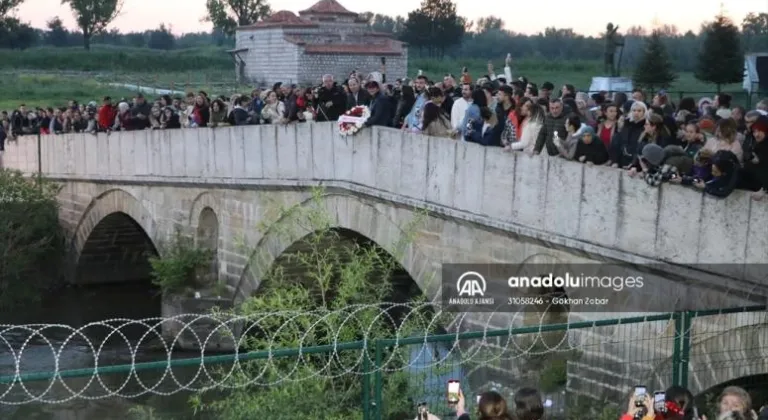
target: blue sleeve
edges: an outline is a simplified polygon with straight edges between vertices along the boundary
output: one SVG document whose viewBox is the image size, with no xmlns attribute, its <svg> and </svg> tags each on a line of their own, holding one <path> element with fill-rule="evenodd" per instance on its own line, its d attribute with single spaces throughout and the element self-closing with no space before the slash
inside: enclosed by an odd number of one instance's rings
<svg viewBox="0 0 768 420">
<path fill-rule="evenodd" d="M 461 131 L 463 136 L 467 136 L 467 127 L 470 121 L 476 122 L 480 118 L 480 114 L 479 107 L 473 104 L 468 107 L 464 117 L 460 126 Z"/>
</svg>

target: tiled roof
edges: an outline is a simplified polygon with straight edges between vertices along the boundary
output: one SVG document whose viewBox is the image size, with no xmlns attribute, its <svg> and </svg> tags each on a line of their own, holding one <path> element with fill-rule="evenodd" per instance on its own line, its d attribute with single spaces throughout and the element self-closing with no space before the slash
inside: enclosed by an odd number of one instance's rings
<svg viewBox="0 0 768 420">
<path fill-rule="evenodd" d="M 335 0 L 321 0 L 309 8 L 300 12 L 300 14 L 308 13 L 323 14 L 346 15 L 350 15 L 357 16 L 358 14 L 348 10 L 343 6 Z"/>
<path fill-rule="evenodd" d="M 252 25 L 241 27 L 246 29 L 257 28 L 283 27 L 287 26 L 292 27 L 314 27 L 316 24 L 308 20 L 302 18 L 290 11 L 284 10 L 275 13 L 263 20 Z"/>
<path fill-rule="evenodd" d="M 333 54 L 356 55 L 400 55 L 403 51 L 384 45 L 356 44 L 307 44 L 304 49 L 305 53 L 310 54 Z"/>
<path fill-rule="evenodd" d="M 291 36 L 283 36 L 284 40 L 290 43 L 298 45 L 304 45 L 307 43 L 300 38 Z"/>
</svg>

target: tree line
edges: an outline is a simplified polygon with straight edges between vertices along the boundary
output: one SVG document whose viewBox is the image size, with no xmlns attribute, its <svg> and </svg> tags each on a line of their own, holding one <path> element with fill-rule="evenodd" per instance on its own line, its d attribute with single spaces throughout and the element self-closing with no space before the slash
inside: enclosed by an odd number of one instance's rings
<svg viewBox="0 0 768 420">
<path fill-rule="evenodd" d="M 515 57 L 526 57 L 553 60 L 599 60 L 603 56 L 604 42 L 601 37 L 585 36 L 567 28 L 548 27 L 534 35 L 521 34 L 506 26 L 500 18 L 491 16 L 472 21 L 459 15 L 452 0 L 423 0 L 419 8 L 410 12 L 405 16 L 389 16 L 368 12 L 360 14 L 368 21 L 371 30 L 390 33 L 409 44 L 411 52 L 415 56 L 441 58 L 445 56 L 486 58 L 498 60 L 509 52 Z M 234 44 L 233 35 L 237 26 L 252 24 L 269 16 L 273 12 L 266 0 L 207 0 L 207 14 L 201 18 L 213 24 L 214 30 L 208 33 L 186 34 L 180 37 L 171 34 L 169 26 L 163 25 L 152 31 L 122 33 L 107 28 L 121 10 L 123 0 L 63 0 L 72 8 L 78 27 L 75 31 L 64 28 L 59 18 L 50 19 L 45 30 L 34 29 L 13 17 L 10 13 L 24 0 L 0 0 L 0 47 L 20 49 L 43 45 L 58 46 L 81 46 L 88 49 L 92 43 L 161 49 L 186 48 L 206 45 L 229 46 Z M 651 31 L 639 26 L 619 29 L 625 39 L 621 65 L 623 71 L 638 66 L 644 53 L 646 41 L 654 32 L 668 51 L 675 71 L 695 71 L 697 60 L 711 22 L 703 24 L 698 32 L 690 31 L 682 33 L 673 25 L 664 25 Z M 768 13 L 750 13 L 736 29 L 743 51 L 768 51 Z"/>
</svg>

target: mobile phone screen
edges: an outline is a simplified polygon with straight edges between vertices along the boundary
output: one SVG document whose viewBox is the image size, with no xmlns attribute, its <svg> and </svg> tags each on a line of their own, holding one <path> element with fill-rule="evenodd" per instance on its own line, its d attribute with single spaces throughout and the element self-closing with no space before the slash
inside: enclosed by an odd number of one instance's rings
<svg viewBox="0 0 768 420">
<path fill-rule="evenodd" d="M 479 395 L 476 397 L 476 401 L 478 405 L 479 404 L 481 399 L 481 395 Z"/>
<path fill-rule="evenodd" d="M 665 392 L 655 392 L 654 395 L 654 410 L 659 411 L 661 411 L 665 404 Z"/>
<path fill-rule="evenodd" d="M 451 402 L 458 402 L 459 399 L 460 385 L 459 381 L 452 380 L 448 382 L 448 400 Z"/>
<path fill-rule="evenodd" d="M 634 394 L 636 398 L 640 398 L 644 397 L 647 393 L 646 387 L 642 386 L 636 386 L 634 390 Z"/>
</svg>

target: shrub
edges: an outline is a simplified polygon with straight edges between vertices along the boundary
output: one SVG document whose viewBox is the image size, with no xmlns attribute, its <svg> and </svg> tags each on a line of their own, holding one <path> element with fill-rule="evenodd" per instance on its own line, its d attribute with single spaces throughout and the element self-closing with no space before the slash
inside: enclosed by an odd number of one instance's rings
<svg viewBox="0 0 768 420">
<path fill-rule="evenodd" d="M 172 294 L 191 295 L 194 291 L 211 286 L 210 276 L 213 254 L 212 250 L 196 248 L 192 239 L 183 235 L 178 230 L 175 235 L 165 248 L 164 257 L 150 257 L 150 262 L 152 269 L 152 282 L 160 288 L 163 294 Z"/>
<path fill-rule="evenodd" d="M 17 171 L 0 169 L 0 257 L 0 310 L 8 310 L 25 305 L 38 300 L 43 290 L 55 284 L 54 274 L 59 267 L 57 262 L 62 261 L 64 248 L 63 233 L 58 220 L 58 206 L 56 198 L 59 189 L 57 185 L 41 179 L 36 182 L 24 177 L 22 173 Z"/>
<path fill-rule="evenodd" d="M 304 347 L 359 340 L 367 333 L 367 340 L 394 336 L 392 321 L 381 314 L 383 302 L 390 302 L 392 286 L 387 280 L 398 266 L 394 258 L 377 247 L 351 241 L 332 228 L 332 218 L 326 214 L 322 203 L 313 202 L 310 206 L 297 206 L 283 211 L 279 222 L 270 226 L 270 234 L 294 238 L 301 236 L 292 230 L 297 227 L 315 232 L 295 243 L 301 251 L 280 256 L 291 269 L 282 271 L 280 262 L 273 263 L 272 268 L 261 282 L 258 294 L 245 301 L 238 312 L 258 320 L 257 331 L 247 338 L 246 351 L 297 347 L 300 341 Z M 213 411 L 215 417 L 233 420 L 263 418 L 284 420 L 300 418 L 334 420 L 349 420 L 362 418 L 362 384 L 365 379 L 360 366 L 363 357 L 375 358 L 370 348 L 365 355 L 358 350 L 321 354 L 304 354 L 298 360 L 294 357 L 273 357 L 268 361 L 242 362 L 236 372 L 219 371 L 226 387 L 232 386 L 236 389 L 223 399 L 207 402 L 204 393 L 193 398 L 193 405 L 199 410 Z M 383 378 L 384 419 L 414 404 L 408 398 L 424 388 L 423 380 L 410 372 L 399 370 L 409 360 L 409 352 L 402 348 L 385 351 L 384 360 L 388 361 L 387 371 Z M 399 324 L 400 336 L 427 333 L 436 326 L 413 316 Z M 362 304 L 374 304 L 354 310 L 351 318 L 331 312 Z M 294 314 L 282 321 L 277 316 L 263 317 L 259 314 L 289 311 Z M 270 386 L 242 386 L 255 379 Z M 315 321 L 318 313 L 328 313 L 318 325 Z M 393 244 L 395 250 L 404 250 L 407 240 L 400 244 Z M 410 232 L 412 227 L 403 227 L 404 232 Z M 423 302 L 423 296 L 414 299 Z"/>
</svg>

